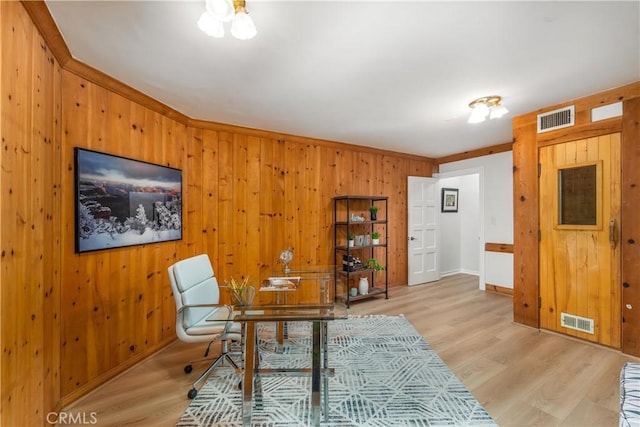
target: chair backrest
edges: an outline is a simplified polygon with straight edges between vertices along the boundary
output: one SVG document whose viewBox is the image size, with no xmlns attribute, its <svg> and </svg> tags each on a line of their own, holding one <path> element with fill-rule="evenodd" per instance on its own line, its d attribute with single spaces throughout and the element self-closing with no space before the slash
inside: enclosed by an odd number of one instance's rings
<svg viewBox="0 0 640 427">
<path fill-rule="evenodd" d="M 203 254 L 179 261 L 168 268 L 168 272 L 176 305 L 177 311 L 181 310 L 183 306 L 197 304 L 218 304 L 220 299 L 220 293 L 217 280 L 214 275 L 214 271 L 207 254 Z M 182 316 L 178 316 L 177 320 L 176 329 L 184 328 L 188 328 L 210 314 L 213 309 L 204 307 L 206 308 L 188 308 L 184 309 Z"/>
</svg>

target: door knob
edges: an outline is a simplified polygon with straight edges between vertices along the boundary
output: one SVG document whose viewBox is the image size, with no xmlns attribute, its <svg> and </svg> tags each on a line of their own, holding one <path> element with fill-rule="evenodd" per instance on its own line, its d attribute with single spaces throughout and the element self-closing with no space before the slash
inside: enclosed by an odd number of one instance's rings
<svg viewBox="0 0 640 427">
<path fill-rule="evenodd" d="M 410 241 L 417 240 L 415 237 L 411 236 L 409 238 Z"/>
</svg>

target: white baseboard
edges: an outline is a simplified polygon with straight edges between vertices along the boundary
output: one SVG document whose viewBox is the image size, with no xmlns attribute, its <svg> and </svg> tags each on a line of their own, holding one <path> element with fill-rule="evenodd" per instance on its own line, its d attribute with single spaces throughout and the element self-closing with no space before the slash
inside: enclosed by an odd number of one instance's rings
<svg viewBox="0 0 640 427">
<path fill-rule="evenodd" d="M 471 275 L 478 276 L 480 275 L 478 271 L 474 271 L 463 269 L 455 269 L 457 270 L 453 270 L 441 272 L 441 277 L 444 277 L 456 274 L 467 274 Z"/>
<path fill-rule="evenodd" d="M 453 271 L 449 271 L 441 272 L 440 276 L 443 277 L 449 276 L 452 275 L 457 274 L 461 271 L 457 270 L 451 270 Z"/>
<path fill-rule="evenodd" d="M 463 269 L 462 269 L 458 272 L 465 274 L 471 275 L 478 276 L 480 275 L 479 271 L 475 271 Z"/>
</svg>

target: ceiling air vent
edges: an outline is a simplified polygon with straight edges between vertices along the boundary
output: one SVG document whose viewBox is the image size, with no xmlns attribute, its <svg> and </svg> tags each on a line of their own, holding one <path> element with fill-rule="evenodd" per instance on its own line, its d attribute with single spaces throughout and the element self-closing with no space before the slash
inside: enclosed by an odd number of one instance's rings
<svg viewBox="0 0 640 427">
<path fill-rule="evenodd" d="M 537 132 L 540 133 L 559 129 L 572 126 L 575 124 L 575 110 L 573 105 L 564 108 L 537 115 Z"/>
<path fill-rule="evenodd" d="M 585 318 L 578 316 L 570 314 L 565 313 L 561 313 L 561 326 L 567 328 L 589 333 L 594 335 L 594 319 Z"/>
</svg>

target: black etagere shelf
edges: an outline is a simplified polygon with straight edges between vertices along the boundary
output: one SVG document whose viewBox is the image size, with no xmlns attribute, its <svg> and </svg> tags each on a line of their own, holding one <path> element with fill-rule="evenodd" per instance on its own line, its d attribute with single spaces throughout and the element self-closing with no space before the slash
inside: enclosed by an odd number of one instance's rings
<svg viewBox="0 0 640 427">
<path fill-rule="evenodd" d="M 347 195 L 334 197 L 334 259 L 336 267 L 336 275 L 334 283 L 336 301 L 344 301 L 348 308 L 351 302 L 371 298 L 383 294 L 388 300 L 388 197 L 382 196 Z M 385 270 L 380 270 L 369 268 L 368 263 L 369 259 L 375 259 Z M 365 277 L 369 285 L 364 293 L 358 283 Z M 379 242 L 374 244 L 372 237 L 374 232 L 379 233 Z M 376 217 L 372 218 L 370 207 L 377 207 Z M 350 246 L 349 237 L 357 234 L 355 241 Z"/>
</svg>

